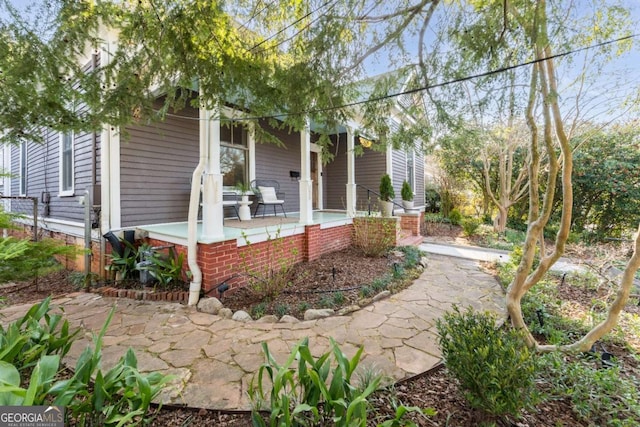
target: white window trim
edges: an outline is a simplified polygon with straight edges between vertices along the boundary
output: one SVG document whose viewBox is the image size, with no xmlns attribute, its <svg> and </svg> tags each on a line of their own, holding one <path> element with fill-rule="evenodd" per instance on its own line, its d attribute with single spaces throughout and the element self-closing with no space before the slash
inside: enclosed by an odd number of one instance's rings
<svg viewBox="0 0 640 427">
<path fill-rule="evenodd" d="M 247 170 L 248 180 L 247 185 L 255 179 L 255 149 L 256 151 L 255 142 L 255 131 L 251 124 L 249 128 L 244 130 L 246 139 L 246 144 L 242 146 L 238 144 L 232 144 L 228 142 L 220 140 L 220 146 L 226 146 L 245 150 L 247 154 Z M 239 116 L 243 118 L 244 114 L 241 111 L 232 109 L 228 107 L 223 107 L 223 112 L 229 117 Z M 223 186 L 223 191 L 236 191 L 237 193 L 235 186 Z"/>
<path fill-rule="evenodd" d="M 19 186 L 19 196 L 26 196 L 28 172 L 28 162 L 27 164 L 28 156 L 28 147 L 26 142 L 22 142 L 19 146 Z M 24 174 L 22 173 L 24 169 Z"/>
<path fill-rule="evenodd" d="M 59 190 L 58 197 L 70 197 L 75 195 L 75 136 L 73 132 L 60 132 L 59 135 Z M 71 189 L 67 190 L 63 190 L 63 142 L 65 134 L 70 134 L 71 138 L 71 174 L 72 178 L 71 183 Z"/>
<path fill-rule="evenodd" d="M 410 151 L 405 152 L 406 159 L 405 160 L 405 174 L 407 182 L 409 183 L 415 196 L 416 192 L 415 182 L 416 172 L 416 164 L 415 149 L 411 149 Z M 409 167 L 408 167 L 410 158 L 413 166 L 412 169 L 412 176 L 409 176 Z"/>
</svg>

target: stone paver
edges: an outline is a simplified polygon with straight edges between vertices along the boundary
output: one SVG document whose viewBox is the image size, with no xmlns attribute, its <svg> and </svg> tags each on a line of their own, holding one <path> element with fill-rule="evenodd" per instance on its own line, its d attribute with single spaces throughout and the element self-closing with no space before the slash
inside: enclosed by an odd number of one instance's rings
<svg viewBox="0 0 640 427">
<path fill-rule="evenodd" d="M 64 361 L 72 367 L 86 346 L 90 344 L 92 333 L 98 333 L 114 305 L 116 310 L 104 338 L 103 366 L 112 366 L 131 346 L 136 352 L 141 371 L 158 371 L 175 376 L 170 389 L 164 390 L 161 396 L 163 402 L 215 409 L 251 409 L 247 393 L 249 383 L 264 361 L 261 344 L 266 341 L 279 364 L 285 361 L 291 349 L 300 339 L 309 338 L 311 352 L 315 357 L 330 349 L 329 338 L 335 339 L 347 356 L 352 357 L 363 344 L 362 369 L 374 369 L 391 378 L 398 380 L 426 371 L 440 362 L 441 356 L 437 345 L 436 320 L 454 304 L 495 311 L 504 316 L 504 295 L 496 280 L 479 269 L 477 262 L 438 255 L 430 255 L 427 269 L 409 288 L 350 314 L 294 323 L 244 323 L 200 312 L 195 308 L 174 304 L 101 297 L 93 294 L 74 293 L 53 301 L 53 307 L 63 307 L 65 316 L 73 327 L 82 327 L 83 331 Z M 32 304 L 8 307 L 0 311 L 0 320 L 4 325 L 23 315 Z"/>
</svg>

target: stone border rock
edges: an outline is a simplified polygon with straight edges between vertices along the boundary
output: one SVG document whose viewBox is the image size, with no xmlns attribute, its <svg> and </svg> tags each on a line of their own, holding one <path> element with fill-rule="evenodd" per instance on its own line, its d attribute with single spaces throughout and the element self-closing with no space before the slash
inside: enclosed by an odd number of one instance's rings
<svg viewBox="0 0 640 427">
<path fill-rule="evenodd" d="M 106 297 L 130 298 L 137 300 L 179 302 L 185 304 L 189 301 L 189 291 L 165 291 L 121 289 L 107 286 L 94 289 L 92 291 Z M 197 307 L 198 311 L 242 322 L 250 322 L 254 320 L 248 312 L 241 310 L 235 312 L 224 306 L 218 298 L 212 297 L 200 298 Z M 304 314 L 304 320 L 315 320 L 336 315 L 340 316 L 352 313 L 371 303 L 391 296 L 391 290 L 383 290 L 371 298 L 362 299 L 356 304 L 344 307 L 337 311 L 330 309 L 307 309 Z M 284 315 L 279 319 L 274 315 L 266 315 L 254 321 L 260 323 L 296 323 L 301 321 L 295 317 L 290 315 Z M 422 256 L 416 268 L 423 270 L 427 267 L 427 256 Z"/>
<path fill-rule="evenodd" d="M 336 315 L 340 316 L 352 313 L 373 302 L 379 301 L 388 297 L 392 294 L 390 290 L 385 290 L 380 292 L 371 298 L 362 299 L 356 304 L 344 307 L 337 311 L 330 309 L 309 309 L 305 311 L 303 320 L 315 320 Z M 249 313 L 245 311 L 241 310 L 234 312 L 230 309 L 225 307 L 219 299 L 215 297 L 208 297 L 200 299 L 197 305 L 198 311 L 209 314 L 216 315 L 226 318 L 242 322 L 249 322 L 254 321 Z M 291 315 L 284 315 L 279 319 L 274 315 L 266 315 L 255 320 L 256 323 L 297 323 L 301 320 Z M 424 270 L 427 265 L 427 260 L 426 256 L 422 256 L 416 269 Z"/>
</svg>

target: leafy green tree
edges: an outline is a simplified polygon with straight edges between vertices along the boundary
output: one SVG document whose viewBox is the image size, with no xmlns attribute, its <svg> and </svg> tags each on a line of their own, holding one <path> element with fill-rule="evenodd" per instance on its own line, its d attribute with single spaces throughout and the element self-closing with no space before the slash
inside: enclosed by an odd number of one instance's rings
<svg viewBox="0 0 640 427">
<path fill-rule="evenodd" d="M 493 101 L 513 112 L 503 117 L 519 116 L 527 125 L 528 226 L 521 260 L 514 278 L 507 288 L 506 304 L 513 326 L 523 331 L 527 345 L 543 350 L 585 351 L 616 324 L 619 313 L 628 298 L 634 273 L 640 266 L 640 236 L 635 241 L 636 250 L 625 270 L 618 295 L 604 321 L 575 343 L 560 347 L 539 345 L 524 323 L 521 305 L 522 297 L 539 282 L 563 253 L 570 229 L 574 200 L 572 177 L 574 170 L 573 147 L 570 142 L 581 130 L 580 121 L 590 100 L 584 88 L 604 69 L 603 65 L 617 53 L 629 48 L 630 39 L 621 39 L 629 34 L 629 12 L 617 3 L 597 1 L 590 4 L 594 13 L 574 4 L 559 6 L 555 2 L 544 0 L 516 0 L 507 2 L 496 0 L 470 0 L 451 4 L 454 11 L 449 21 L 447 48 L 456 50 L 443 63 L 444 70 L 451 76 L 477 74 L 477 70 L 493 70 L 503 68 L 502 72 L 484 74 L 476 78 L 485 86 L 471 102 L 467 102 L 470 93 L 464 84 L 449 88 L 443 96 L 431 90 L 431 97 L 442 101 L 437 111 L 450 128 L 473 119 L 474 110 L 461 110 L 455 106 L 464 100 L 464 105 L 489 105 Z M 561 191 L 558 226 L 554 246 L 547 251 L 543 244 L 543 232 L 549 223 L 554 204 L 557 182 Z M 556 56 L 560 52 L 573 50 L 581 54 L 582 68 L 574 65 L 577 54 Z M 517 88 L 515 99 L 519 101 L 512 105 L 509 88 Z M 512 68 L 514 64 L 531 62 L 529 66 Z M 534 266 L 535 255 L 539 252 L 541 257 L 539 264 Z M 501 110 L 494 107 L 481 112 L 485 114 Z M 617 44 L 597 43 L 620 39 Z M 564 99 L 570 99 L 573 105 L 562 104 Z M 504 69 L 518 70 L 514 73 L 504 73 Z M 422 70 L 427 74 L 436 68 Z"/>
<path fill-rule="evenodd" d="M 255 127 L 263 141 L 276 141 L 274 137 L 261 131 L 259 117 L 279 128 L 301 130 L 308 118 L 321 125 L 318 132 L 335 133 L 336 125 L 346 123 L 354 109 L 338 108 L 357 97 L 376 97 L 392 86 L 388 80 L 377 83 L 374 90 L 359 93 L 351 83 L 363 77 L 364 63 L 386 51 L 390 64 L 407 56 L 407 50 L 400 42 L 404 34 L 417 31 L 429 22 L 438 0 L 398 0 L 392 5 L 378 1 L 304 2 L 297 0 L 280 0 L 266 4 L 260 1 L 244 0 L 229 3 L 207 0 L 70 2 L 66 1 L 48 1 L 37 3 L 25 14 L 4 0 L 0 5 L 0 105 L 0 126 L 4 131 L 2 141 L 41 141 L 41 125 L 55 130 L 94 131 L 106 124 L 116 126 L 161 119 L 188 104 L 216 109 L 227 103 L 249 112 L 252 118 L 222 117 Z M 381 143 L 398 143 L 391 129 L 373 116 L 383 111 L 388 113 L 389 101 L 376 101 L 361 109 Z M 420 135 L 423 125 L 414 129 L 404 128 L 398 132 L 406 143 L 413 142 L 405 137 Z M 318 143 L 328 145 L 328 136 L 324 134 Z M 87 53 L 98 53 L 97 63 Z"/>
<path fill-rule="evenodd" d="M 574 197 L 574 206 L 573 227 L 574 231 L 589 231 L 599 238 L 608 237 L 620 237 L 640 222 L 640 146 L 638 142 L 638 128 L 632 123 L 609 130 L 596 129 L 579 138 L 580 147 L 574 153 L 575 166 L 573 175 Z"/>
</svg>

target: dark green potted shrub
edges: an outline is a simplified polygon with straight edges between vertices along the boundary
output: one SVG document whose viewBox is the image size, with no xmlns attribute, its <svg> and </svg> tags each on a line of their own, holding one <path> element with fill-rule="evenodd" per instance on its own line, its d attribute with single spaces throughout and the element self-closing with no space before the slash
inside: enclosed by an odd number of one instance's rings
<svg viewBox="0 0 640 427">
<path fill-rule="evenodd" d="M 402 185 L 401 191 L 401 195 L 404 209 L 407 210 L 413 209 L 414 205 L 413 200 L 414 196 L 410 184 L 405 180 Z"/>
<path fill-rule="evenodd" d="M 391 178 L 388 174 L 384 174 L 381 179 L 379 190 L 383 216 L 390 217 L 393 213 L 393 201 L 395 194 L 391 180 Z"/>
</svg>

